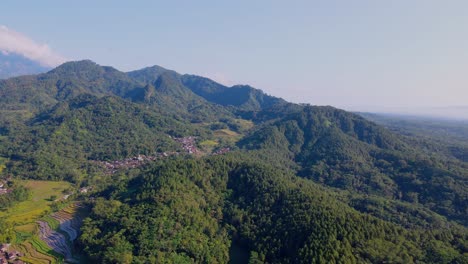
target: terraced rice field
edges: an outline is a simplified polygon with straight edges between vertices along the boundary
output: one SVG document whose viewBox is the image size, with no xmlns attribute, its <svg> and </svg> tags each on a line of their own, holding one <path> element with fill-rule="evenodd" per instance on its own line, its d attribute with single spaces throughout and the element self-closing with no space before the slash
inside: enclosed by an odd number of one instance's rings
<svg viewBox="0 0 468 264">
<path fill-rule="evenodd" d="M 50 211 L 52 202 L 51 197 L 55 196 L 59 198 L 64 196 L 63 191 L 69 188 L 70 184 L 66 182 L 42 181 L 35 181 L 29 180 L 19 182 L 32 190 L 32 199 L 19 203 L 5 211 L 0 211 L 0 216 L 13 223 L 16 233 L 16 242 L 11 246 L 16 250 L 25 254 L 20 259 L 28 263 L 41 264 L 64 263 L 64 258 L 67 262 L 77 262 L 73 257 L 73 246 L 72 242 L 77 238 L 84 212 L 78 203 L 73 203 L 55 214 L 44 216 Z"/>
<path fill-rule="evenodd" d="M 24 256 L 20 259 L 26 262 L 34 264 L 46 264 L 61 263 L 63 262 L 63 258 L 57 255 L 53 252 L 48 247 L 44 242 L 36 238 L 33 239 L 18 245 L 15 245 L 15 249 L 19 251 L 24 253 Z"/>
<path fill-rule="evenodd" d="M 15 227 L 19 227 L 23 225 L 27 225 L 33 223 L 49 211 L 52 201 L 49 200 L 51 196 L 63 197 L 63 191 L 70 187 L 70 183 L 59 181 L 37 181 L 29 180 L 27 181 L 18 181 L 23 185 L 31 189 L 32 193 L 32 199 L 17 204 L 5 211 L 0 211 L 0 217 L 5 217 L 5 219 L 14 223 Z"/>
<path fill-rule="evenodd" d="M 242 136 L 238 133 L 229 129 L 220 129 L 213 132 L 213 133 L 216 138 L 224 140 L 234 142 L 232 143 L 239 141 Z"/>
<path fill-rule="evenodd" d="M 78 236 L 78 232 L 84 217 L 83 209 L 79 203 L 73 203 L 73 204 L 65 208 L 58 212 L 51 215 L 48 221 L 44 220 L 38 221 L 39 227 L 39 237 L 51 248 L 56 252 L 64 256 L 65 260 L 68 262 L 78 262 L 73 255 L 73 243 Z M 58 228 L 54 230 L 53 228 L 57 225 L 58 221 Z"/>
</svg>

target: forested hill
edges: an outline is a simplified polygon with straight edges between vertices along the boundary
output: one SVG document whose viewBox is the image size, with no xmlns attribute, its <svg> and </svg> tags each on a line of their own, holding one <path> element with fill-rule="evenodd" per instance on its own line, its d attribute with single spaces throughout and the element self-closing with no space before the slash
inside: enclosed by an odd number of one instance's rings
<svg viewBox="0 0 468 264">
<path fill-rule="evenodd" d="M 331 107 L 292 104 L 246 85 L 227 87 L 204 77 L 185 75 L 157 66 L 127 73 L 89 61 L 67 62 L 44 74 L 0 80 L 0 177 L 70 181 L 76 188 L 92 186 L 92 198 L 80 197 L 92 212 L 84 223 L 78 247 L 84 256 L 97 263 L 201 263 L 244 263 L 249 259 L 254 263 L 321 263 L 325 262 L 370 263 L 463 263 L 467 261 L 468 164 L 462 153 L 468 153 L 468 147 L 463 144 L 454 145 L 452 141 L 431 141 L 423 133 L 402 134 L 400 130 L 375 123 L 361 116 Z"/>
<path fill-rule="evenodd" d="M 228 114 L 226 110 L 218 105 L 226 106 L 230 105 L 245 109 L 258 111 L 279 104 L 284 104 L 285 100 L 266 95 L 261 91 L 248 86 L 236 86 L 228 88 L 202 77 L 184 75 L 156 66 L 128 73 L 121 72 L 111 67 L 100 66 L 90 60 L 74 62 L 68 62 L 44 74 L 33 76 L 13 78 L 0 81 L 0 106 L 2 110 L 26 111 L 36 113 L 50 107 L 58 102 L 70 99 L 82 94 L 90 94 L 98 97 L 110 95 L 156 107 L 163 108 L 169 112 L 175 113 L 199 120 L 212 119 L 214 114 L 218 117 Z M 211 89 L 214 85 L 219 89 Z"/>
<path fill-rule="evenodd" d="M 81 245 L 94 261 L 101 263 L 113 263 L 123 259 L 137 263 L 153 262 L 162 263 L 226 263 L 234 258 L 241 263 L 375 263 L 464 263 L 466 255 L 459 254 L 466 250 L 467 235 L 464 228 L 454 226 L 450 229 L 433 228 L 429 231 L 418 228 L 406 230 L 400 226 L 354 210 L 314 183 L 297 177 L 256 161 L 241 159 L 237 154 L 228 156 L 197 160 L 171 160 L 161 164 L 156 164 L 129 181 L 121 182 L 118 188 L 112 187 L 101 194 L 106 198 L 96 200 L 90 219 L 85 223 L 80 241 Z"/>
<path fill-rule="evenodd" d="M 431 155 L 425 151 L 426 145 L 413 144 L 405 138 L 401 138 L 383 127 L 354 114 L 330 107 L 306 106 L 300 111 L 272 123 L 264 125 L 240 142 L 242 148 L 262 153 L 270 159 L 273 152 L 277 159 L 284 160 L 293 159 L 298 166 L 297 174 L 329 186 L 367 195 L 375 195 L 398 200 L 421 204 L 445 216 L 467 225 L 468 164 L 456 159 L 449 159 L 435 154 Z"/>
</svg>

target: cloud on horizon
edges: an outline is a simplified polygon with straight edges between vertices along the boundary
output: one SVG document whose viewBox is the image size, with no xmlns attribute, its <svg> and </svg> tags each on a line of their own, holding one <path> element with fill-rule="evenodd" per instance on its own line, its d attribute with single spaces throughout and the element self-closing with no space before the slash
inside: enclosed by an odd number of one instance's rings
<svg viewBox="0 0 468 264">
<path fill-rule="evenodd" d="M 66 61 L 65 58 L 55 53 L 48 45 L 44 44 L 40 44 L 31 39 L 30 38 L 3 25 L 0 25 L 0 51 L 8 53 L 16 53 L 39 63 L 43 66 L 54 67 Z"/>
</svg>

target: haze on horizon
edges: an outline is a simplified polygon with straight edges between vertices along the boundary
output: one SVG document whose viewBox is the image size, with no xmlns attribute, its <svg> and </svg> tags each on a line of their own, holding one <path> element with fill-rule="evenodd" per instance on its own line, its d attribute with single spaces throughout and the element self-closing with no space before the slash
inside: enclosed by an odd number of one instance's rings
<svg viewBox="0 0 468 264">
<path fill-rule="evenodd" d="M 412 1 L 336 1 L 240 1 L 229 2 L 213 1 L 141 1 L 137 2 L 117 1 L 92 1 L 66 2 L 55 0 L 46 3 L 33 1 L 24 2 L 8 1 L 2 4 L 0 26 L 0 49 L 5 49 L 6 39 L 11 47 L 21 47 L 28 54 L 48 65 L 57 64 L 65 60 L 90 59 L 102 65 L 109 65 L 126 72 L 155 64 L 184 73 L 196 74 L 208 77 L 227 85 L 248 84 L 293 102 L 329 105 L 354 111 L 386 112 L 435 115 L 468 119 L 468 48 L 468 15 L 468 2 L 462 1 L 445 2 L 416 0 Z M 12 40 L 11 36 L 20 36 Z"/>
</svg>

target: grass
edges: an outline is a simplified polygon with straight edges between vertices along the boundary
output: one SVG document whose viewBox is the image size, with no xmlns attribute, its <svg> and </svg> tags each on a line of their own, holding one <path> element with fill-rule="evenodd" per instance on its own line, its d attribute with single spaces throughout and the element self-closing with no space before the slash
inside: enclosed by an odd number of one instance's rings
<svg viewBox="0 0 468 264">
<path fill-rule="evenodd" d="M 16 234 L 16 239 L 15 244 L 19 244 L 22 243 L 28 239 L 32 238 L 32 233 L 28 232 L 17 231 Z M 33 223 L 34 227 L 35 229 L 35 225 Z"/>
<path fill-rule="evenodd" d="M 49 227 L 53 230 L 58 230 L 60 225 L 60 222 L 54 218 L 48 215 L 49 216 L 42 217 L 44 218 L 40 219 L 48 223 Z"/>
<path fill-rule="evenodd" d="M 202 151 L 206 152 L 207 153 L 211 153 L 215 147 L 219 144 L 217 141 L 213 140 L 206 140 L 201 142 L 200 141 L 199 145 Z"/>
<path fill-rule="evenodd" d="M 220 129 L 213 132 L 213 133 L 216 138 L 224 140 L 233 141 L 235 142 L 241 138 L 241 135 L 236 132 L 229 129 Z"/>
<path fill-rule="evenodd" d="M 31 199 L 17 204 L 5 211 L 0 212 L 0 217 L 4 217 L 15 224 L 17 230 L 27 231 L 31 231 L 30 224 L 34 222 L 41 217 L 50 212 L 50 206 L 52 203 L 49 198 L 53 195 L 59 197 L 63 196 L 62 192 L 70 187 L 70 183 L 59 181 L 43 181 L 24 180 L 18 182 L 31 189 L 32 193 L 32 197 Z"/>
<path fill-rule="evenodd" d="M 35 232 L 36 228 L 36 224 L 34 223 L 28 223 L 30 224 L 26 224 L 19 226 L 15 227 L 15 229 L 17 232 L 26 233 L 31 233 Z"/>
<path fill-rule="evenodd" d="M 59 254 L 50 249 L 46 243 L 41 240 L 36 236 L 29 236 L 27 240 L 23 241 L 19 244 L 16 244 L 11 247 L 25 254 L 24 256 L 19 258 L 22 260 L 29 263 L 36 264 L 41 264 L 48 263 L 46 264 L 59 263 L 63 263 L 63 257 Z"/>
<path fill-rule="evenodd" d="M 40 219 L 45 221 L 50 225 L 52 229 L 58 229 L 59 223 L 57 220 L 47 215 L 51 210 L 51 206 L 53 202 L 50 198 L 54 196 L 60 199 L 63 195 L 63 191 L 71 187 L 70 183 L 59 181 L 44 181 L 22 180 L 17 182 L 31 189 L 32 195 L 30 199 L 26 201 L 17 204 L 5 211 L 0 211 L 0 217 L 4 217 L 8 221 L 13 222 L 16 232 L 16 240 L 13 246 L 26 255 L 20 259 L 26 262 L 35 264 L 52 263 L 63 263 L 63 257 L 59 254 L 55 252 L 43 241 L 37 236 L 38 232 L 36 221 Z M 73 212 L 77 210 L 74 208 L 66 208 L 67 212 Z"/>
<path fill-rule="evenodd" d="M 235 119 L 235 122 L 241 126 L 241 130 L 248 130 L 252 128 L 253 126 L 254 128 L 254 123 L 252 121 L 243 119 Z"/>
<path fill-rule="evenodd" d="M 207 140 L 200 142 L 201 147 L 202 146 L 211 147 L 218 145 L 218 142 L 217 142 L 213 140 Z"/>
<path fill-rule="evenodd" d="M 220 129 L 213 132 L 214 136 L 220 140 L 234 143 L 240 140 L 242 136 L 236 132 L 229 129 Z"/>
<path fill-rule="evenodd" d="M 57 260 L 63 260 L 63 256 L 59 254 L 54 251 L 43 241 L 38 238 L 39 237 L 34 236 L 31 241 L 31 244 L 34 249 L 38 252 L 44 255 L 47 255 L 52 256 Z"/>
<path fill-rule="evenodd" d="M 26 262 L 34 264 L 43 264 L 47 263 L 48 264 L 60 262 L 60 260 L 55 257 L 48 254 L 45 254 L 39 251 L 33 246 L 31 242 L 27 241 L 29 242 L 26 242 L 16 246 L 19 251 L 21 252 L 25 252 L 25 255 L 22 257 L 20 259 Z"/>
<path fill-rule="evenodd" d="M 221 129 L 214 131 L 214 135 L 217 136 L 221 137 L 225 136 L 232 137 L 240 135 L 234 131 L 233 131 L 229 129 Z"/>
<path fill-rule="evenodd" d="M 6 167 L 5 163 L 7 162 L 7 159 L 2 157 L 0 157 L 0 175 L 2 172 Z"/>
</svg>

